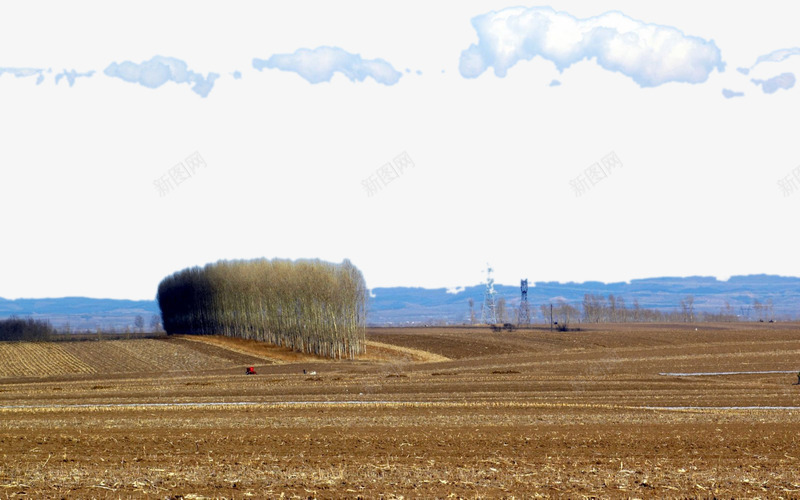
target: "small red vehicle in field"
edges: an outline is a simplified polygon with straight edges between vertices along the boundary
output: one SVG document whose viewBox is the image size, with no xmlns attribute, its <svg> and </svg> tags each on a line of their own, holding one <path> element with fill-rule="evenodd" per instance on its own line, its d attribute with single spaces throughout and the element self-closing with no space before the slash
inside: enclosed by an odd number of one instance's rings
<svg viewBox="0 0 800 500">
<path fill-rule="evenodd" d="M 254 367 L 251 366 L 246 368 L 246 375 L 253 375 L 257 374 L 257 373 L 254 368 Z"/>
</svg>

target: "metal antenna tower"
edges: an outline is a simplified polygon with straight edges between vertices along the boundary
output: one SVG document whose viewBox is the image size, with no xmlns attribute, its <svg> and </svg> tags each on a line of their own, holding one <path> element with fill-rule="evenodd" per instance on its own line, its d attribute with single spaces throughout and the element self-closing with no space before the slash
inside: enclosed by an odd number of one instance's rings
<svg viewBox="0 0 800 500">
<path fill-rule="evenodd" d="M 519 307 L 519 313 L 518 324 L 523 325 L 530 325 L 530 311 L 528 299 L 528 280 L 524 278 L 521 282 L 521 299 Z"/>
<path fill-rule="evenodd" d="M 493 270 L 487 263 L 487 277 L 486 288 L 484 296 L 484 301 L 482 309 L 482 313 L 481 322 L 484 324 L 489 324 L 493 325 L 497 323 L 496 310 L 496 292 L 494 289 L 494 279 L 492 275 Z"/>
</svg>

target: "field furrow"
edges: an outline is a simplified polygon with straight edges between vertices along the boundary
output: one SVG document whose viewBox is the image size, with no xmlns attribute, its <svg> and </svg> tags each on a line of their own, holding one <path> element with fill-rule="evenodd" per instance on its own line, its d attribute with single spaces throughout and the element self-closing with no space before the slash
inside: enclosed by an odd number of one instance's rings
<svg viewBox="0 0 800 500">
<path fill-rule="evenodd" d="M 483 328 L 371 328 L 367 357 L 345 361 L 314 358 L 250 341 L 217 336 L 41 343 L 0 343 L 0 491 L 8 498 L 356 498 L 795 498 L 799 495 L 800 387 L 797 383 L 800 325 L 701 325 L 603 325 L 565 333 L 533 328 L 500 335 Z M 243 366 L 257 365 L 257 376 L 245 376 Z M 677 371 L 688 376 L 664 376 Z"/>
<path fill-rule="evenodd" d="M 82 374 L 149 373 L 227 369 L 251 364 L 260 359 L 234 352 L 228 352 L 222 347 L 210 347 L 204 350 L 198 350 L 193 343 L 176 339 L 136 339 L 131 340 L 64 342 L 8 342 L 0 343 L 0 378 L 4 379 Z"/>
<path fill-rule="evenodd" d="M 95 368 L 74 355 L 62 344 L 39 342 L 11 342 L 9 343 L 0 343 L 0 377 L 36 377 L 53 375 L 68 374 L 97 373 Z"/>
</svg>

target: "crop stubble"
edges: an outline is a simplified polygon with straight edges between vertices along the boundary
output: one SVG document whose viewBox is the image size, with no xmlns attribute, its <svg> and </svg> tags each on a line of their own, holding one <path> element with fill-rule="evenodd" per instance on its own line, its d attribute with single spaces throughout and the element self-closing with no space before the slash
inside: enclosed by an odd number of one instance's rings
<svg viewBox="0 0 800 500">
<path fill-rule="evenodd" d="M 712 329 L 621 325 L 566 333 L 532 330 L 506 335 L 475 329 L 375 329 L 368 338 L 382 347 L 384 360 L 273 362 L 261 351 L 257 377 L 245 377 L 233 358 L 182 348 L 181 355 L 201 357 L 177 362 L 188 369 L 140 372 L 141 356 L 132 356 L 129 374 L 105 365 L 90 365 L 97 373 L 66 371 L 33 380 L 26 374 L 0 379 L 0 406 L 35 406 L 0 409 L 0 495 L 8 497 L 137 497 L 202 496 L 235 498 L 288 497 L 525 497 L 532 496 L 673 497 L 698 496 L 797 497 L 800 493 L 798 437 L 800 410 L 660 410 L 647 407 L 688 406 L 800 406 L 800 393 L 791 374 L 761 374 L 675 378 L 660 376 L 661 372 L 790 370 L 797 367 L 800 330 L 796 325 L 765 326 L 717 325 Z M 413 362 L 406 354 L 390 359 L 391 345 L 437 354 L 439 362 Z M 102 348 L 130 353 L 140 340 L 107 342 Z M 198 369 L 198 359 L 208 357 L 217 363 Z M 237 407 L 224 405 L 238 400 L 257 404 Z M 144 406 L 163 403 L 187 403 L 191 406 Z M 177 348 L 165 340 L 163 355 Z M 54 405 L 112 405 L 118 402 L 134 407 Z"/>
</svg>

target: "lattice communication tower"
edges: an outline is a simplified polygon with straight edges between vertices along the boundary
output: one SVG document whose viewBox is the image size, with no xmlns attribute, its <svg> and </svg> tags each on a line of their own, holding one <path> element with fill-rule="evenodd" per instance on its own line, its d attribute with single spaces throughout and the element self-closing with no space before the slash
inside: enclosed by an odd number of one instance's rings
<svg viewBox="0 0 800 500">
<path fill-rule="evenodd" d="M 528 280 L 524 278 L 521 282 L 521 299 L 519 307 L 519 312 L 518 325 L 530 325 L 530 309 L 528 299 Z"/>
<path fill-rule="evenodd" d="M 487 279 L 482 312 L 481 322 L 484 324 L 488 324 L 493 325 L 497 323 L 496 310 L 496 292 L 494 289 L 494 279 L 492 275 L 493 270 L 487 263 Z"/>
</svg>

